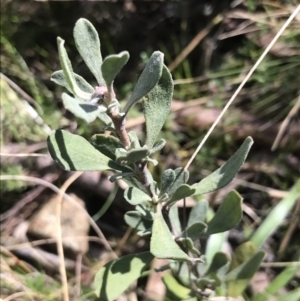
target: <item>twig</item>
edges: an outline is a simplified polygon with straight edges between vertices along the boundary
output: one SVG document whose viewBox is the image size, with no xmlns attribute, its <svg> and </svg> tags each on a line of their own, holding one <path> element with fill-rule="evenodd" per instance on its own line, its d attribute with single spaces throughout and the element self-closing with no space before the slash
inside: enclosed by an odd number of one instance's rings
<svg viewBox="0 0 300 301">
<path fill-rule="evenodd" d="M 205 136 L 204 137 L 195 151 L 186 165 L 184 169 L 186 171 L 187 171 L 189 167 L 204 144 L 214 129 L 226 112 L 235 99 L 246 83 L 260 64 L 263 60 L 267 54 L 287 27 L 295 17 L 300 11 L 300 4 L 291 15 L 276 35 L 271 42 L 257 61 L 251 69 L 237 89 L 228 102 L 218 117 L 212 125 Z"/>
<path fill-rule="evenodd" d="M 32 153 L 24 153 L 14 154 L 4 153 L 0 153 L 0 156 L 7 157 L 48 157 L 50 156 L 46 154 Z"/>
</svg>

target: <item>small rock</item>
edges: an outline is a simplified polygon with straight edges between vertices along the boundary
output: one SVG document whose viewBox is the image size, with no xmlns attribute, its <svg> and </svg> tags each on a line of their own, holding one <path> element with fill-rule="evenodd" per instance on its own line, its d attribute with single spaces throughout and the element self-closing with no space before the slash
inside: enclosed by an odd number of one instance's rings
<svg viewBox="0 0 300 301">
<path fill-rule="evenodd" d="M 88 240 L 87 238 L 89 230 L 89 220 L 85 212 L 85 208 L 83 200 L 79 198 L 74 194 L 68 195 L 73 198 L 83 209 L 79 208 L 70 201 L 66 199 L 62 199 L 61 218 L 61 225 L 63 241 L 63 245 L 67 254 L 72 256 L 81 253 L 86 253 L 88 249 Z M 28 231 L 27 233 L 30 238 L 38 239 L 57 238 L 57 215 L 58 195 L 54 196 L 46 203 L 30 218 L 29 223 Z M 76 239 L 75 237 L 81 237 Z"/>
</svg>

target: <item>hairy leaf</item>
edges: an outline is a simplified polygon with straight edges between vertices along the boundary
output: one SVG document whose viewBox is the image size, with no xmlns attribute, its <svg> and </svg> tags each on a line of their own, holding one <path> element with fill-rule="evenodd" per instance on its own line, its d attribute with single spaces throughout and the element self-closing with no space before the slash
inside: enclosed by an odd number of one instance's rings
<svg viewBox="0 0 300 301">
<path fill-rule="evenodd" d="M 192 209 L 189 216 L 188 223 L 187 225 L 190 226 L 195 223 L 198 222 L 205 222 L 206 216 L 208 209 L 208 202 L 204 199 L 201 200 L 197 202 L 197 203 Z"/>
<path fill-rule="evenodd" d="M 180 186 L 179 186 L 173 195 L 171 199 L 167 202 L 169 205 L 173 204 L 173 203 L 178 201 L 189 196 L 193 195 L 195 191 L 195 189 L 191 189 L 191 187 L 189 185 L 183 184 Z"/>
<path fill-rule="evenodd" d="M 182 247 L 184 249 L 191 252 L 192 253 L 198 256 L 200 256 L 201 253 L 200 252 L 194 245 L 193 240 L 189 237 L 178 237 L 180 238 L 176 238 L 176 240 Z"/>
<path fill-rule="evenodd" d="M 153 259 L 153 255 L 149 252 L 143 252 L 145 253 L 127 255 L 115 260 L 108 263 L 97 272 L 94 283 L 96 293 L 100 300 L 105 301 L 113 301 L 123 293 L 133 282 L 139 278 L 146 267 L 150 264 Z"/>
<path fill-rule="evenodd" d="M 139 231 L 148 232 L 150 233 L 151 231 L 152 223 L 154 223 L 150 220 L 145 218 L 145 217 L 142 212 L 136 211 L 128 211 L 124 216 L 125 222 L 132 228 Z"/>
<path fill-rule="evenodd" d="M 100 42 L 98 34 L 93 26 L 88 20 L 81 18 L 76 23 L 74 29 L 74 37 L 77 48 L 81 56 L 88 67 L 97 80 L 98 84 L 101 86 L 105 85 L 104 79 L 103 79 L 101 70 L 102 58 L 100 48 Z"/>
<path fill-rule="evenodd" d="M 242 197 L 235 191 L 231 191 L 226 195 L 216 213 L 213 217 L 208 223 L 207 236 L 215 233 L 224 232 L 231 229 L 241 220 L 242 214 Z"/>
<path fill-rule="evenodd" d="M 113 136 L 109 135 L 110 136 L 106 136 L 103 134 L 95 134 L 91 139 L 91 144 L 98 150 L 105 155 L 114 160 L 116 159 L 115 152 L 117 148 L 122 148 L 123 146 L 119 139 Z"/>
<path fill-rule="evenodd" d="M 205 233 L 207 226 L 205 223 L 201 222 L 197 222 L 191 225 L 185 230 L 180 234 L 180 237 L 186 237 L 186 236 L 190 238 L 194 241 L 200 238 L 200 236 L 204 233 Z"/>
<path fill-rule="evenodd" d="M 151 197 L 142 191 L 134 187 L 130 187 L 125 190 L 124 195 L 125 199 L 132 205 L 137 205 L 147 201 L 149 202 L 152 200 Z"/>
<path fill-rule="evenodd" d="M 165 146 L 166 142 L 165 140 L 161 138 L 161 139 L 156 142 L 153 147 L 150 151 L 150 155 L 154 153 L 159 151 Z"/>
<path fill-rule="evenodd" d="M 171 185 L 167 191 L 166 191 L 170 198 L 171 197 L 172 197 L 175 192 L 178 188 L 180 186 L 188 181 L 189 176 L 189 172 L 184 170 L 182 167 L 180 167 L 174 170 L 175 174 L 175 178 L 172 185 Z M 193 188 L 192 186 L 191 188 Z"/>
<path fill-rule="evenodd" d="M 228 263 L 228 258 L 226 254 L 222 252 L 216 252 L 214 256 L 210 265 L 205 273 L 205 275 L 209 275 L 211 273 L 215 273 L 222 267 Z"/>
<path fill-rule="evenodd" d="M 60 62 L 63 72 L 66 81 L 68 86 L 74 95 L 79 97 L 80 98 L 88 100 L 90 99 L 91 95 L 90 93 L 87 93 L 81 90 L 77 84 L 70 60 L 69 59 L 66 51 L 64 45 L 64 40 L 59 37 L 57 39 L 59 55 Z"/>
<path fill-rule="evenodd" d="M 129 54 L 126 50 L 116 55 L 111 55 L 105 58 L 101 66 L 102 74 L 107 86 L 110 87 L 112 84 L 115 78 L 127 62 L 129 58 Z"/>
<path fill-rule="evenodd" d="M 155 51 L 151 56 L 146 66 L 138 80 L 138 81 L 130 98 L 126 104 L 123 111 L 126 115 L 133 104 L 139 100 L 152 90 L 159 80 L 162 74 L 163 62 L 163 53 L 159 52 L 160 51 Z"/>
<path fill-rule="evenodd" d="M 152 148 L 164 124 L 169 113 L 172 99 L 173 95 L 173 86 L 174 88 L 172 77 L 166 66 L 163 66 L 162 74 L 160 79 L 156 86 L 150 91 L 143 101 L 143 106 L 146 123 L 146 145 L 150 148 Z"/>
<path fill-rule="evenodd" d="M 101 153 L 97 150 L 86 140 L 82 136 L 75 135 L 63 130 L 57 130 L 50 134 L 47 140 L 48 146 L 49 151 L 53 159 L 62 166 L 65 170 L 78 171 L 112 170 L 122 171 L 127 172 L 131 172 L 131 170 L 127 168 L 116 163 L 106 156 Z"/>
<path fill-rule="evenodd" d="M 68 89 L 69 92 L 73 93 L 73 92 L 66 79 L 64 75 L 63 69 L 58 71 L 56 71 L 52 74 L 50 79 L 57 84 L 64 87 Z M 87 93 L 94 93 L 94 88 L 79 75 L 75 73 L 74 74 L 75 80 L 79 88 L 83 91 Z"/>
<path fill-rule="evenodd" d="M 164 171 L 162 175 L 161 185 L 160 196 L 167 192 L 170 187 L 171 187 L 174 182 L 176 176 L 174 171 L 172 169 L 168 169 Z"/>
<path fill-rule="evenodd" d="M 232 181 L 232 180 L 236 175 L 242 166 L 244 162 L 253 143 L 253 139 L 251 137 L 247 137 L 241 146 L 233 156 L 223 165 L 218 169 L 198 183 L 191 185 L 191 187 L 196 189 L 195 195 L 203 194 L 220 189 L 225 186 Z"/>
<path fill-rule="evenodd" d="M 172 229 L 172 231 L 176 237 L 177 236 L 181 233 L 181 225 L 178 212 L 178 207 L 175 205 L 169 209 L 169 218 L 171 223 Z"/>
<path fill-rule="evenodd" d="M 101 113 L 101 109 L 104 107 L 100 107 L 88 104 L 87 102 L 75 96 L 75 98 L 72 97 L 65 93 L 63 93 L 62 96 L 63 103 L 64 107 L 72 113 L 77 117 L 82 119 L 89 123 L 93 122 L 99 115 Z"/>
<path fill-rule="evenodd" d="M 156 257 L 160 259 L 170 259 L 188 261 L 190 260 L 189 256 L 184 252 L 180 248 L 174 240 L 165 222 L 160 209 L 155 214 L 154 218 L 150 248 L 151 253 Z"/>
</svg>

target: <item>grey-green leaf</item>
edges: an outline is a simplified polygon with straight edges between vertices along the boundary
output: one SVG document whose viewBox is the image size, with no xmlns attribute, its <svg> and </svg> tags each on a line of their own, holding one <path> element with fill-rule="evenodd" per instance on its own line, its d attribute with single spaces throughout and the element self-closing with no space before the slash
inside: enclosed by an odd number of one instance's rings
<svg viewBox="0 0 300 301">
<path fill-rule="evenodd" d="M 125 199 L 132 205 L 137 205 L 147 201 L 149 202 L 152 200 L 151 197 L 144 192 L 134 187 L 130 187 L 125 190 L 124 195 Z"/>
<path fill-rule="evenodd" d="M 153 255 L 149 252 L 144 253 L 127 255 L 115 260 L 108 263 L 98 271 L 95 277 L 95 287 L 96 293 L 100 300 L 105 301 L 113 301 L 123 293 L 133 282 L 139 278 L 146 267 L 150 264 L 153 259 Z"/>
<path fill-rule="evenodd" d="M 146 145 L 150 148 L 152 148 L 164 124 L 169 113 L 172 100 L 173 96 L 173 89 L 174 87 L 172 77 L 169 71 L 166 66 L 163 66 L 162 74 L 160 79 L 156 86 L 152 89 L 144 99 L 143 104 L 144 112 L 146 123 Z"/>
<path fill-rule="evenodd" d="M 231 191 L 226 195 L 213 218 L 208 223 L 207 235 L 210 235 L 216 233 L 224 232 L 231 229 L 241 220 L 242 214 L 242 197 L 235 191 Z"/>
<path fill-rule="evenodd" d="M 155 51 L 151 56 L 146 66 L 138 80 L 138 81 L 130 98 L 124 107 L 123 111 L 126 115 L 133 104 L 139 100 L 152 90 L 158 82 L 162 74 L 163 62 L 163 53 L 159 52 L 160 51 Z"/>
<path fill-rule="evenodd" d="M 201 200 L 197 202 L 197 203 L 192 209 L 189 216 L 188 223 L 187 225 L 190 226 L 195 223 L 198 222 L 205 222 L 206 216 L 208 209 L 208 202 L 204 199 Z"/>
<path fill-rule="evenodd" d="M 169 211 L 169 218 L 171 223 L 172 229 L 172 231 L 176 237 L 177 236 L 181 233 L 181 225 L 178 212 L 178 207 L 175 205 L 171 207 Z"/>
<path fill-rule="evenodd" d="M 76 23 L 74 29 L 74 37 L 77 48 L 81 56 L 88 67 L 97 80 L 97 81 L 100 86 L 105 85 L 104 79 L 103 79 L 101 70 L 102 58 L 100 48 L 100 42 L 98 34 L 94 27 L 88 20 L 81 18 Z"/>
<path fill-rule="evenodd" d="M 231 158 L 224 164 L 218 169 L 198 183 L 193 184 L 191 187 L 196 189 L 195 195 L 203 194 L 220 189 L 225 186 L 232 181 L 232 180 L 236 175 L 242 166 L 244 162 L 253 143 L 253 139 L 251 137 L 247 137 L 241 146 Z"/>
<path fill-rule="evenodd" d="M 222 252 L 216 252 L 214 256 L 210 265 L 205 273 L 206 277 L 207 276 L 211 273 L 216 273 L 221 267 L 225 266 L 228 262 L 228 258 L 226 254 Z"/>
<path fill-rule="evenodd" d="M 174 171 L 172 169 L 168 169 L 163 172 L 162 177 L 161 185 L 160 196 L 167 192 L 170 188 L 174 182 L 176 176 Z"/>
<path fill-rule="evenodd" d="M 97 150 L 86 140 L 82 136 L 75 135 L 63 130 L 57 130 L 50 134 L 47 140 L 48 146 L 49 151 L 53 159 L 62 166 L 65 170 L 78 171 L 112 170 L 122 171 L 127 172 L 131 172 L 131 170 L 114 162 L 109 158 L 101 153 Z"/>
<path fill-rule="evenodd" d="M 58 71 L 56 71 L 52 74 L 50 79 L 57 84 L 64 87 L 68 89 L 69 92 L 73 93 L 73 92 L 66 79 L 64 75 L 63 69 Z M 87 93 L 94 93 L 94 88 L 79 75 L 75 73 L 74 74 L 75 80 L 79 88 L 83 91 Z"/>
<path fill-rule="evenodd" d="M 180 200 L 189 196 L 193 195 L 195 191 L 196 190 L 190 187 L 190 186 L 186 184 L 181 184 L 183 185 L 179 186 L 171 198 L 167 203 L 170 205 L 171 205 L 176 202 Z"/>
<path fill-rule="evenodd" d="M 183 252 L 174 240 L 164 219 L 160 210 L 155 213 L 154 219 L 150 246 L 150 250 L 152 254 L 156 257 L 160 259 L 170 259 L 186 261 L 190 260 L 189 256 L 184 252 Z"/>
<path fill-rule="evenodd" d="M 180 167 L 174 170 L 175 174 L 175 178 L 173 183 L 166 192 L 168 193 L 169 197 L 172 197 L 175 192 L 178 188 L 180 186 L 188 181 L 189 176 L 189 172 L 184 170 L 182 167 Z M 195 187 L 190 187 L 193 188 Z"/>
<path fill-rule="evenodd" d="M 150 151 L 150 155 L 154 153 L 159 151 L 165 146 L 166 142 L 165 140 L 161 138 L 161 139 L 156 142 Z"/>
<path fill-rule="evenodd" d="M 131 227 L 139 231 L 147 231 L 151 229 L 152 225 L 152 221 L 148 219 L 144 218 L 143 214 L 141 212 L 135 211 L 128 211 L 124 216 L 125 222 Z"/>
<path fill-rule="evenodd" d="M 110 158 L 114 160 L 116 159 L 115 152 L 117 148 L 122 148 L 123 146 L 120 140 L 113 136 L 109 135 L 110 136 L 106 136 L 103 134 L 97 134 L 91 137 L 91 144 L 102 153 Z"/>
<path fill-rule="evenodd" d="M 194 241 L 197 239 L 199 239 L 202 234 L 205 233 L 207 226 L 205 223 L 201 222 L 197 222 L 191 225 L 184 231 L 180 234 L 180 237 L 186 237 L 186 236 L 190 238 Z"/>
<path fill-rule="evenodd" d="M 111 55 L 105 58 L 103 62 L 101 67 L 102 73 L 102 75 L 105 81 L 107 86 L 110 87 L 112 84 L 115 78 L 127 62 L 129 58 L 129 54 L 126 50 L 116 55 Z"/>
<path fill-rule="evenodd" d="M 176 241 L 184 248 L 189 251 L 198 256 L 200 256 L 201 253 L 200 252 L 194 245 L 193 240 L 189 237 L 181 237 L 176 239 Z"/>
<path fill-rule="evenodd" d="M 57 39 L 59 55 L 60 62 L 63 72 L 65 79 L 70 90 L 72 91 L 73 95 L 77 96 L 80 98 L 84 99 L 89 100 L 91 96 L 91 94 L 83 91 L 79 88 L 75 79 L 75 76 L 73 72 L 72 66 L 64 46 L 64 40 L 59 37 Z"/>
<path fill-rule="evenodd" d="M 99 115 L 101 111 L 101 107 L 96 106 L 88 104 L 87 102 L 75 96 L 75 98 L 72 97 L 65 93 L 63 93 L 62 96 L 63 103 L 64 107 L 76 116 L 84 120 L 88 123 L 90 123 L 94 121 Z"/>
</svg>

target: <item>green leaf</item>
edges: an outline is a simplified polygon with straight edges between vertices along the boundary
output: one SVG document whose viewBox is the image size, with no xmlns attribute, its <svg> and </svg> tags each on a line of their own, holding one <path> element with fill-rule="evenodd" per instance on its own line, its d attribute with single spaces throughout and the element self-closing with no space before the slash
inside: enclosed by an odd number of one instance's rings
<svg viewBox="0 0 300 301">
<path fill-rule="evenodd" d="M 104 78 L 103 80 L 101 69 L 102 62 L 102 58 L 100 50 L 100 42 L 98 34 L 93 26 L 88 20 L 81 18 L 76 23 L 74 29 L 74 37 L 77 48 L 81 56 L 88 67 L 97 80 L 98 84 L 101 86 L 105 85 Z"/>
<path fill-rule="evenodd" d="M 115 78 L 127 62 L 129 58 L 129 54 L 126 50 L 116 55 L 111 55 L 105 58 L 101 66 L 102 74 L 107 86 L 110 87 L 112 84 Z"/>
<path fill-rule="evenodd" d="M 192 209 L 190 213 L 187 226 L 191 226 L 193 224 L 197 222 L 205 222 L 206 216 L 208 209 L 208 202 L 204 199 L 201 200 L 197 202 L 197 203 Z"/>
<path fill-rule="evenodd" d="M 142 159 L 143 159 L 149 155 L 149 149 L 145 148 L 142 148 L 138 149 L 133 149 L 128 151 L 126 157 L 129 162 L 136 162 L 141 160 Z"/>
<path fill-rule="evenodd" d="M 190 186 L 186 184 L 181 184 L 183 185 L 179 186 L 175 192 L 172 197 L 167 203 L 170 205 L 182 199 L 192 195 L 194 194 L 195 189 L 191 189 L 191 187 Z"/>
<path fill-rule="evenodd" d="M 150 91 L 143 101 L 143 106 L 146 123 L 146 144 L 150 149 L 154 145 L 161 130 L 164 124 L 169 113 L 172 100 L 173 96 L 173 89 L 174 87 L 172 77 L 166 66 L 163 66 L 162 74 L 160 79 L 156 86 Z"/>
<path fill-rule="evenodd" d="M 224 164 L 218 169 L 198 183 L 191 185 L 191 187 L 196 189 L 195 195 L 203 194 L 220 189 L 225 186 L 232 181 L 232 180 L 236 175 L 242 166 L 244 162 L 253 143 L 253 139 L 251 137 L 247 137 L 241 146 L 233 156 Z"/>
<path fill-rule="evenodd" d="M 145 218 L 145 217 L 141 212 L 135 211 L 128 211 L 124 216 L 125 222 L 132 228 L 139 231 L 146 232 L 151 232 L 151 229 L 153 221 L 150 220 Z"/>
<path fill-rule="evenodd" d="M 225 279 L 227 283 L 227 291 L 229 296 L 234 297 L 238 297 L 248 285 L 250 280 L 258 269 L 262 260 L 263 260 L 265 253 L 261 251 L 256 252 L 256 247 L 251 242 L 247 242 L 237 247 L 233 255 L 229 273 L 226 275 Z"/>
<path fill-rule="evenodd" d="M 136 132 L 132 131 L 131 130 L 128 134 L 131 142 L 131 148 L 140 148 L 141 146 Z"/>
<path fill-rule="evenodd" d="M 222 252 L 216 252 L 214 256 L 210 265 L 205 273 L 206 277 L 207 276 L 211 273 L 216 273 L 221 267 L 225 266 L 228 262 L 228 258 L 226 254 Z"/>
<path fill-rule="evenodd" d="M 197 222 L 191 225 L 178 236 L 182 237 L 186 237 L 186 236 L 190 238 L 194 241 L 200 238 L 201 234 L 203 234 L 205 231 L 207 227 L 207 226 L 205 223 L 201 222 Z"/>
<path fill-rule="evenodd" d="M 66 79 L 64 75 L 64 74 L 63 70 L 58 70 L 60 71 L 57 71 L 52 74 L 50 79 L 57 84 L 64 87 L 68 89 L 69 92 L 73 93 L 73 92 Z M 81 90 L 88 93 L 94 93 L 94 88 L 79 75 L 75 73 L 74 74 L 74 75 L 76 83 Z"/>
<path fill-rule="evenodd" d="M 284 287 L 290 283 L 299 269 L 299 266 L 295 265 L 290 265 L 292 266 L 287 266 L 284 270 L 277 275 L 265 289 L 263 292 L 254 295 L 251 299 L 251 301 L 267 301 L 269 298 L 269 296 L 275 297 Z M 298 261 L 300 261 L 300 257 L 298 257 Z"/>
<path fill-rule="evenodd" d="M 175 178 L 172 185 L 171 185 L 167 191 L 166 191 L 170 198 L 171 198 L 178 188 L 180 186 L 188 181 L 189 175 L 189 171 L 183 171 L 185 170 L 181 167 L 174 170 L 175 174 Z"/>
<path fill-rule="evenodd" d="M 140 277 L 142 273 L 145 269 L 151 262 L 154 258 L 150 252 L 146 252 L 144 253 L 136 254 L 132 254 L 124 256 L 119 259 L 112 261 L 107 264 L 97 272 L 94 283 L 97 296 L 103 301 L 113 301 L 119 296 L 136 280 Z"/>
<path fill-rule="evenodd" d="M 99 115 L 101 113 L 101 109 L 103 109 L 103 107 L 91 105 L 89 104 L 85 101 L 75 96 L 75 98 L 72 97 L 65 93 L 63 93 L 62 96 L 63 103 L 64 107 L 72 113 L 77 117 L 82 119 L 89 123 L 93 122 Z"/>
<path fill-rule="evenodd" d="M 208 222 L 207 236 L 215 233 L 224 232 L 231 229 L 241 220 L 242 214 L 242 197 L 235 191 L 231 191 L 226 195 L 213 218 Z"/>
<path fill-rule="evenodd" d="M 297 200 L 300 195 L 300 180 L 298 180 L 292 189 L 284 199 L 283 199 L 273 208 L 264 221 L 255 232 L 251 239 L 251 240 L 259 249 L 263 244 L 276 230 L 284 220 L 293 207 Z"/>
<path fill-rule="evenodd" d="M 142 191 L 134 187 L 130 187 L 125 190 L 124 195 L 125 199 L 132 205 L 136 205 L 140 204 L 144 202 L 150 202 L 152 201 L 151 197 Z"/>
<path fill-rule="evenodd" d="M 50 134 L 47 140 L 49 152 L 53 159 L 62 166 L 65 170 L 80 171 L 110 170 L 114 170 L 127 172 L 131 172 L 131 170 L 114 162 L 109 158 L 101 153 L 97 150 L 86 140 L 82 136 L 75 135 L 63 130 L 57 130 Z"/>
<path fill-rule="evenodd" d="M 168 169 L 164 171 L 162 175 L 161 185 L 160 196 L 161 196 L 168 191 L 174 182 L 176 177 L 175 173 L 172 169 Z"/>
<path fill-rule="evenodd" d="M 185 301 L 188 296 L 189 298 L 190 289 L 187 288 L 181 285 L 173 276 L 169 274 L 164 274 L 166 275 L 163 275 L 162 279 L 164 283 L 167 288 L 168 292 L 169 292 L 177 299 L 182 300 L 184 299 Z"/>
<path fill-rule="evenodd" d="M 70 90 L 72 91 L 72 93 L 80 98 L 88 100 L 90 99 L 92 94 L 91 93 L 87 93 L 81 90 L 77 84 L 77 83 L 75 79 L 75 75 L 73 72 L 72 66 L 64 46 L 64 40 L 59 37 L 57 39 L 59 55 L 60 63 L 63 71 L 64 77 Z"/>
<path fill-rule="evenodd" d="M 110 136 L 106 136 L 103 134 L 95 134 L 91 139 L 91 143 L 95 148 L 108 157 L 114 160 L 116 159 L 115 152 L 117 148 L 122 148 L 123 146 L 119 139 L 113 136 L 109 135 Z"/>
<path fill-rule="evenodd" d="M 139 100 L 152 90 L 158 82 L 162 74 L 163 62 L 163 53 L 159 52 L 160 51 L 155 51 L 151 56 L 136 85 L 134 89 L 133 93 L 123 109 L 123 111 L 126 115 L 133 104 Z"/>
<path fill-rule="evenodd" d="M 181 245 L 183 249 L 185 249 L 190 252 L 196 255 L 196 256 L 200 256 L 201 253 L 200 252 L 194 245 L 193 240 L 189 237 L 180 237 L 175 240 Z"/>
<path fill-rule="evenodd" d="M 161 138 L 161 139 L 157 141 L 151 149 L 150 151 L 150 155 L 154 153 L 159 151 L 165 146 L 166 142 L 165 140 Z"/>
<path fill-rule="evenodd" d="M 172 231 L 176 237 L 177 236 L 181 233 L 181 225 L 178 212 L 178 207 L 175 205 L 169 209 L 169 218 L 171 223 Z"/>
<path fill-rule="evenodd" d="M 164 258 L 170 259 L 188 261 L 190 260 L 189 256 L 184 252 L 180 248 L 174 240 L 164 219 L 160 210 L 154 214 L 154 219 L 150 247 L 151 253 L 156 257 L 160 259 L 166 259 Z"/>
</svg>

